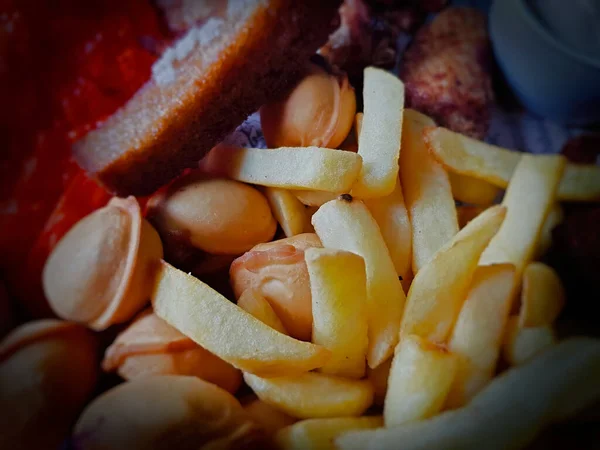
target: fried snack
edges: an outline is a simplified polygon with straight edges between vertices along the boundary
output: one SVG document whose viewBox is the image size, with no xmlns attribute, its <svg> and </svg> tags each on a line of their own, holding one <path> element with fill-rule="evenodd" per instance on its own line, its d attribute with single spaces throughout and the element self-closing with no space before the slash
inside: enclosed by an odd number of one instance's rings
<svg viewBox="0 0 600 450">
<path fill-rule="evenodd" d="M 263 376 L 277 376 L 300 373 L 321 367 L 329 360 L 330 352 L 323 347 L 294 339 L 275 330 L 234 304 L 199 280 L 182 272 L 162 261 L 157 274 L 157 280 L 151 296 L 155 313 L 161 318 L 207 350 L 241 370 L 247 371 Z"/>
<path fill-rule="evenodd" d="M 85 324 L 95 330 L 102 330 L 114 324 L 129 321 L 147 303 L 152 285 L 153 268 L 164 254 L 158 232 L 142 217 L 139 205 L 133 197 L 125 199 L 115 198 L 105 207 L 90 214 L 81 220 L 60 240 L 49 257 L 43 271 L 43 288 L 51 307 L 59 317 Z"/>
<path fill-rule="evenodd" d="M 242 148 L 220 145 L 210 151 L 201 164 L 201 169 L 209 173 L 226 177 L 251 184 L 289 189 L 303 189 L 334 192 L 348 192 L 359 175 L 362 164 L 362 158 L 355 153 L 343 151 L 333 151 L 329 149 L 317 147 L 285 147 L 274 149 Z"/>
<path fill-rule="evenodd" d="M 155 376 L 124 383 L 100 395 L 88 406 L 79 419 L 75 428 L 72 440 L 74 448 L 85 450 L 149 450 L 180 449 L 185 450 L 208 449 L 264 449 L 266 444 L 264 434 L 243 409 L 237 399 L 219 387 L 195 377 L 171 376 Z"/>
<path fill-rule="evenodd" d="M 600 340 L 585 338 L 571 338 L 557 345 L 522 367 L 511 369 L 495 379 L 464 408 L 444 413 L 430 419 L 394 428 L 345 433 L 336 439 L 337 448 L 344 450 L 377 450 L 384 449 L 421 450 L 431 449 L 442 450 L 474 450 L 484 448 L 514 450 L 525 448 L 545 426 L 568 418 L 600 400 Z"/>
<path fill-rule="evenodd" d="M 338 197 L 340 194 L 329 192 L 324 191 L 306 190 L 295 190 L 291 192 L 293 192 L 296 196 L 300 202 L 307 206 L 319 207 L 328 202 Z"/>
<path fill-rule="evenodd" d="M 457 357 L 452 353 L 417 336 L 411 335 L 402 338 L 395 351 L 388 380 L 388 387 L 384 407 L 384 419 L 386 427 L 394 427 L 405 423 L 422 420 L 436 415 L 442 408 L 455 376 L 457 368 Z"/>
<path fill-rule="evenodd" d="M 563 209 L 559 203 L 555 203 L 548 212 L 541 230 L 535 255 L 535 259 L 538 259 L 545 255 L 552 245 L 553 241 L 552 233 L 554 229 L 563 222 L 565 217 Z"/>
<path fill-rule="evenodd" d="M 462 307 L 449 340 L 448 349 L 458 357 L 457 372 L 446 401 L 446 408 L 454 408 L 464 406 L 491 380 L 494 375 L 512 303 L 512 294 L 515 282 L 515 267 L 509 264 L 499 264 L 490 266 L 480 266 L 475 273 L 468 295 Z"/>
<path fill-rule="evenodd" d="M 453 197 L 459 201 L 473 205 L 477 205 L 488 206 L 494 203 L 500 192 L 499 188 L 487 182 L 476 178 L 464 176 L 450 171 L 448 174 L 452 190 Z"/>
<path fill-rule="evenodd" d="M 374 388 L 374 403 L 379 406 L 383 406 L 388 386 L 388 380 L 393 357 L 391 357 L 374 369 L 367 367 L 367 377 L 371 382 Z"/>
<path fill-rule="evenodd" d="M 306 232 L 310 225 L 310 221 L 305 207 L 294 194 L 294 192 L 284 189 L 266 187 L 263 191 L 269 202 L 273 214 L 287 237 L 291 237 Z"/>
<path fill-rule="evenodd" d="M 450 241 L 435 254 L 429 263 L 418 272 L 413 281 L 408 295 L 400 332 L 401 336 L 416 335 L 437 343 L 444 343 L 449 336 L 470 288 L 471 282 L 482 253 L 501 227 L 507 213 L 505 207 L 495 206 L 485 211 L 467 225 Z"/>
<path fill-rule="evenodd" d="M 312 222 L 319 237 L 326 248 L 341 249 L 360 255 L 364 258 L 367 278 L 367 307 L 369 343 L 368 345 L 367 360 L 369 367 L 374 368 L 390 357 L 399 338 L 398 334 L 405 300 L 405 296 L 383 237 L 375 220 L 362 202 L 347 195 L 342 195 L 337 199 L 323 205 L 312 217 Z"/>
<path fill-rule="evenodd" d="M 293 417 L 301 419 L 312 418 L 360 416 L 373 402 L 373 388 L 368 380 L 355 380 L 313 372 L 309 372 L 298 375 L 284 377 L 264 378 L 244 372 L 244 380 L 261 400 L 278 408 Z"/>
<path fill-rule="evenodd" d="M 207 178 L 197 173 L 191 173 L 180 178 L 168 188 L 164 194 L 153 197 L 149 218 L 156 227 L 168 247 L 175 238 L 175 246 L 185 239 L 189 246 L 212 254 L 223 254 L 238 255 L 250 249 L 258 243 L 271 241 L 276 231 L 277 223 L 271 211 L 267 198 L 255 188 L 233 180 Z"/>
<path fill-rule="evenodd" d="M 312 304 L 309 277 L 304 258 L 304 251 L 309 248 L 317 248 L 322 247 L 321 242 L 314 233 L 308 233 L 259 245 L 235 260 L 230 266 L 230 279 L 235 296 L 239 299 L 243 292 L 249 289 L 254 289 L 267 300 L 291 336 L 303 340 L 310 340 L 312 331 Z"/>
<path fill-rule="evenodd" d="M 91 132 L 75 145 L 74 154 L 78 163 L 111 191 L 120 195 L 148 195 L 189 167 L 194 167 L 204 154 L 220 141 L 250 114 L 269 101 L 278 99 L 295 84 L 306 61 L 326 40 L 337 24 L 340 0 L 310 1 L 274 0 L 250 0 L 245 2 L 229 1 L 224 16 L 210 19 L 199 28 L 193 28 L 173 47 L 167 50 L 153 68 L 153 77 L 126 105 L 106 120 L 98 130 Z"/>
<path fill-rule="evenodd" d="M 319 371 L 323 373 L 361 379 L 365 373 L 368 340 L 367 301 L 365 265 L 363 258 L 353 253 L 340 250 L 310 248 L 305 251 L 305 258 L 310 280 L 313 319 L 312 342 L 326 348 L 332 352 L 331 358 Z"/>
<path fill-rule="evenodd" d="M 430 23 L 423 26 L 417 33 L 411 45 L 404 54 L 401 70 L 401 79 L 405 82 L 407 107 L 413 108 L 426 114 L 442 125 L 460 133 L 479 138 L 485 137 L 489 126 L 490 114 L 490 107 L 493 101 L 491 78 L 488 68 L 491 54 L 485 18 L 477 9 L 450 7 L 438 14 Z"/>
<path fill-rule="evenodd" d="M 523 275 L 521 298 L 521 305 L 519 315 L 519 326 L 522 328 L 535 327 L 553 324 L 559 315 L 565 303 L 565 290 L 559 277 L 555 270 L 543 263 L 539 262 L 534 262 L 527 265 L 524 270 Z"/>
<path fill-rule="evenodd" d="M 356 98 L 354 90 L 350 84 L 345 73 L 329 71 L 314 63 L 309 63 L 306 68 L 304 77 L 281 101 L 266 103 L 260 109 L 261 126 L 266 143 L 269 148 L 285 147 L 307 147 L 314 146 L 335 149 L 342 143 L 351 130 L 356 109 Z"/>
<path fill-rule="evenodd" d="M 401 182 L 407 210 L 409 215 L 412 227 L 412 267 L 414 275 L 427 263 L 436 252 L 458 232 L 458 223 L 455 205 L 448 176 L 443 167 L 435 162 L 428 152 L 423 139 L 422 132 L 425 127 L 435 125 L 431 119 L 413 110 L 406 109 L 405 113 L 400 162 L 400 170 Z"/>
<path fill-rule="evenodd" d="M 13 330 L 0 344 L 0 403 L 4 410 L 0 424 L 0 448 L 19 450 L 42 449 L 57 449 L 67 437 L 71 428 L 95 387 L 97 376 L 97 342 L 94 336 L 82 326 L 71 322 L 48 319 L 27 323 Z"/>
<path fill-rule="evenodd" d="M 156 375 L 183 375 L 194 376 L 214 384 L 232 393 L 236 392 L 241 383 L 241 372 L 200 346 L 158 317 L 149 309 L 139 315 L 136 319 L 126 330 L 119 334 L 115 340 L 106 350 L 102 366 L 105 371 L 117 371 L 124 379 L 129 380 Z"/>
<path fill-rule="evenodd" d="M 257 398 L 243 406 L 246 412 L 255 423 L 256 423 L 264 430 L 268 437 L 271 437 L 280 430 L 294 424 L 297 420 L 278 409 Z"/>
<path fill-rule="evenodd" d="M 546 351 L 551 346 L 556 344 L 556 337 L 552 325 L 547 324 L 536 327 L 523 328 L 519 326 L 519 317 L 515 316 L 510 318 L 507 324 L 504 337 L 502 352 L 504 360 L 512 366 L 517 366 L 525 364 L 542 351 Z"/>
<path fill-rule="evenodd" d="M 364 111 L 358 141 L 358 155 L 362 157 L 363 162 L 360 174 L 352 189 L 352 195 L 358 198 L 370 198 L 379 197 L 391 194 L 398 179 L 398 161 L 400 154 L 404 101 L 404 85 L 396 76 L 380 69 L 369 67 L 365 69 L 364 89 L 363 93 Z"/>
<path fill-rule="evenodd" d="M 367 417 L 357 417 L 310 419 L 300 421 L 279 431 L 275 437 L 275 441 L 279 449 L 284 450 L 335 450 L 334 439 L 342 433 L 354 430 L 365 429 L 373 429 L 383 426 L 383 421 L 381 416 L 371 416 Z"/>
<path fill-rule="evenodd" d="M 247 288 L 242 294 L 237 301 L 237 305 L 270 327 L 283 334 L 289 335 L 289 334 L 268 301 L 254 288 Z"/>
</svg>

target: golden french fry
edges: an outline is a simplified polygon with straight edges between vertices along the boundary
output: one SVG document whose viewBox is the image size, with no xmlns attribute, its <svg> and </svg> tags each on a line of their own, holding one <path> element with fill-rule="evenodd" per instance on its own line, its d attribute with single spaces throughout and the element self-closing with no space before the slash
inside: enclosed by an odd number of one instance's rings
<svg viewBox="0 0 600 450">
<path fill-rule="evenodd" d="M 519 278 L 525 266 L 533 256 L 541 229 L 548 212 L 554 201 L 557 186 L 564 167 L 565 161 L 562 156 L 554 155 L 536 155 L 524 154 L 521 159 L 515 171 L 507 190 L 502 203 L 507 209 L 506 220 L 481 257 L 480 264 L 487 265 L 498 263 L 510 263 L 515 265 L 517 275 Z"/>
<path fill-rule="evenodd" d="M 397 427 L 384 429 L 355 431 L 342 434 L 335 441 L 337 448 L 343 450 L 376 450 L 387 449 L 420 450 L 432 449 L 441 450 L 465 450 L 494 449 L 515 450 L 527 447 L 545 426 L 571 416 L 600 400 L 600 340 L 583 338 L 572 338 L 557 345 L 522 367 L 511 369 L 495 379 L 464 408 L 446 412 L 430 419 Z"/>
<path fill-rule="evenodd" d="M 486 210 L 468 224 L 449 242 L 436 253 L 429 263 L 417 273 L 409 291 L 401 327 L 401 337 L 414 334 L 434 342 L 446 342 L 468 292 L 482 252 L 500 228 L 506 214 L 506 208 L 497 205 Z"/>
<path fill-rule="evenodd" d="M 539 236 L 537 247 L 535 254 L 536 258 L 542 257 L 552 245 L 552 233 L 554 228 L 564 221 L 564 212 L 559 203 L 554 203 L 550 209 L 546 217 Z"/>
<path fill-rule="evenodd" d="M 245 405 L 244 404 L 244 409 L 249 417 L 256 423 L 261 426 L 268 436 L 272 436 L 280 430 L 293 425 L 297 420 L 276 408 L 258 399 L 256 399 Z"/>
<path fill-rule="evenodd" d="M 398 160 L 400 153 L 404 100 L 404 86 L 398 77 L 386 71 L 372 67 L 367 67 L 364 72 L 364 84 L 363 93 L 364 111 L 358 138 L 358 155 L 362 157 L 363 164 L 358 178 L 352 189 L 352 195 L 358 198 L 370 198 L 389 195 L 397 182 L 398 176 Z"/>
<path fill-rule="evenodd" d="M 376 368 L 375 369 L 367 368 L 367 377 L 371 382 L 374 388 L 374 403 L 377 405 L 383 406 L 387 390 L 389 374 L 391 369 L 392 357 L 385 361 Z"/>
<path fill-rule="evenodd" d="M 511 316 L 506 326 L 502 352 L 504 360 L 513 366 L 518 366 L 527 362 L 541 352 L 545 351 L 557 342 L 554 331 L 551 325 L 544 325 L 536 327 L 526 328 L 519 327 L 519 316 Z"/>
<path fill-rule="evenodd" d="M 433 159 L 427 150 L 422 135 L 422 129 L 435 124 L 430 118 L 413 110 L 407 109 L 405 115 L 400 162 L 401 182 L 406 205 L 412 226 L 412 268 L 415 275 L 429 261 L 434 254 L 458 232 L 458 222 L 455 204 L 448 175 L 442 166 Z"/>
<path fill-rule="evenodd" d="M 338 197 L 338 194 L 332 192 L 311 190 L 294 190 L 290 192 L 292 192 L 303 205 L 310 206 L 319 207 L 328 202 Z"/>
<path fill-rule="evenodd" d="M 303 419 L 312 418 L 360 416 L 373 402 L 373 388 L 368 380 L 354 380 L 313 372 L 309 372 L 298 375 L 272 378 L 263 378 L 244 372 L 244 380 L 261 400 L 278 408 L 293 417 Z"/>
<path fill-rule="evenodd" d="M 376 222 L 364 204 L 348 195 L 344 195 L 324 205 L 312 216 L 312 222 L 317 234 L 325 247 L 346 250 L 364 257 L 367 280 L 367 293 L 368 343 L 367 361 L 370 367 L 374 368 L 390 357 L 399 338 L 398 333 L 405 300 L 405 296 L 386 245 Z"/>
<path fill-rule="evenodd" d="M 425 129 L 424 136 L 431 153 L 449 171 L 483 180 L 501 188 L 507 187 L 520 160 L 522 153 L 491 145 L 468 137 L 441 127 Z M 600 167 L 595 165 L 567 163 L 557 189 L 557 200 L 562 201 L 595 201 L 600 199 Z"/>
<path fill-rule="evenodd" d="M 312 342 L 331 351 L 331 359 L 321 368 L 319 372 L 353 378 L 362 378 L 365 373 L 365 364 L 368 340 L 367 303 L 365 266 L 363 258 L 353 253 L 339 250 L 310 248 L 305 251 L 305 259 L 310 280 L 313 319 Z"/>
<path fill-rule="evenodd" d="M 463 305 L 449 340 L 448 349 L 459 357 L 457 373 L 446 402 L 446 407 L 453 408 L 463 406 L 483 388 L 493 377 L 501 347 L 503 335 L 510 311 L 515 274 L 515 266 L 508 264 L 499 264 L 490 266 L 480 266 L 475 273 L 467 299 Z"/>
<path fill-rule="evenodd" d="M 306 229 L 309 222 L 309 218 L 305 207 L 292 192 L 287 190 L 278 188 L 266 187 L 264 193 L 268 200 L 274 216 L 287 237 L 294 236 L 303 233 Z"/>
<path fill-rule="evenodd" d="M 453 197 L 457 200 L 470 204 L 488 206 L 494 203 L 500 191 L 499 188 L 483 180 L 458 174 L 453 172 L 448 172 L 448 174 L 452 190 Z"/>
<path fill-rule="evenodd" d="M 268 326 L 283 334 L 287 335 L 289 334 L 280 319 L 275 312 L 268 301 L 255 289 L 249 288 L 243 292 L 237 302 L 238 306 Z"/>
<path fill-rule="evenodd" d="M 368 417 L 330 418 L 318 419 L 309 419 L 298 422 L 279 431 L 276 435 L 274 440 L 280 450 L 335 450 L 334 439 L 342 433 L 353 430 L 370 429 L 378 428 L 383 426 L 383 421 L 381 416 L 370 416 Z"/>
<path fill-rule="evenodd" d="M 519 316 L 519 326 L 522 328 L 550 325 L 555 321 L 563 307 L 565 302 L 565 291 L 561 281 L 557 273 L 550 267 L 545 264 L 538 262 L 534 262 L 527 265 L 523 273 L 523 282 L 521 294 L 521 304 Z"/>
<path fill-rule="evenodd" d="M 219 145 L 212 149 L 200 164 L 202 170 L 217 175 L 252 184 L 290 189 L 309 189 L 334 192 L 348 192 L 357 178 L 362 165 L 361 157 L 355 153 L 316 147 L 309 147 L 297 148 L 285 147 L 273 149 L 241 148 L 223 145 Z"/>
<path fill-rule="evenodd" d="M 402 338 L 397 347 L 392 361 L 384 407 L 384 419 L 386 427 L 391 427 L 414 421 L 425 419 L 437 414 L 442 408 L 455 376 L 457 365 L 457 359 L 454 354 L 417 336 L 411 335 Z"/>
<path fill-rule="evenodd" d="M 462 205 L 457 207 L 457 213 L 458 217 L 459 227 L 462 228 L 468 223 L 484 211 L 487 207 L 475 206 L 470 206 Z"/>
<path fill-rule="evenodd" d="M 398 182 L 390 195 L 378 198 L 365 200 L 365 204 L 378 225 L 391 257 L 397 274 L 404 280 L 408 280 L 411 276 L 412 254 L 412 230 L 405 203 L 400 182 Z"/>
<path fill-rule="evenodd" d="M 355 132 L 356 140 L 358 141 L 362 127 L 362 125 L 364 114 L 361 112 L 357 112 L 355 116 L 354 130 Z"/>
<path fill-rule="evenodd" d="M 151 296 L 156 315 L 212 353 L 240 369 L 265 376 L 287 375 L 311 370 L 323 366 L 329 359 L 330 353 L 326 348 L 297 340 L 278 332 L 231 302 L 199 280 L 162 261 L 156 275 L 156 284 Z"/>
</svg>

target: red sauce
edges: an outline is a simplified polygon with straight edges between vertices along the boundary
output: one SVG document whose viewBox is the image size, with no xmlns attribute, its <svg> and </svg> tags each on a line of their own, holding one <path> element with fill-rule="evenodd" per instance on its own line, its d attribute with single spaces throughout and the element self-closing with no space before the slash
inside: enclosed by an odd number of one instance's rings
<svg viewBox="0 0 600 450">
<path fill-rule="evenodd" d="M 71 144 L 125 103 L 149 77 L 151 66 L 157 55 L 153 49 L 167 38 L 168 34 L 159 14 L 149 0 L 0 0 L 0 98 L 4 99 L 0 112 L 0 134 L 8 139 L 1 143 L 4 152 L 0 166 L 0 267 L 13 295 L 35 305 L 28 310 L 48 310 L 38 304 L 44 300 L 39 288 L 41 269 L 51 248 L 74 223 L 93 210 L 104 205 L 110 196 L 84 175 L 71 158 Z"/>
</svg>

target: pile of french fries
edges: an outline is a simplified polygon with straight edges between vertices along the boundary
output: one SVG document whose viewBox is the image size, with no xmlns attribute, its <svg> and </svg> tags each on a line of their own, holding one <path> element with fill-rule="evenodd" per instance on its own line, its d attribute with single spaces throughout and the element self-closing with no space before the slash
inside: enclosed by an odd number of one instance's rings
<svg viewBox="0 0 600 450">
<path fill-rule="evenodd" d="M 202 346 L 244 372 L 244 380 L 263 402 L 300 420 L 278 431 L 273 440 L 283 449 L 421 449 L 520 448 L 529 443 L 546 424 L 565 419 L 600 399 L 600 341 L 575 337 L 558 344 L 552 327 L 565 302 L 564 290 L 555 271 L 537 260 L 549 246 L 552 229 L 562 218 L 559 202 L 600 199 L 600 167 L 567 163 L 561 155 L 528 155 L 488 145 L 437 126 L 430 118 L 404 107 L 404 88 L 398 77 L 374 68 L 364 70 L 364 112 L 356 118 L 358 153 L 312 147 L 268 149 L 216 147 L 200 165 L 209 173 L 263 187 L 278 222 L 287 236 L 315 231 L 324 247 L 305 250 L 305 261 L 309 272 L 313 317 L 312 343 L 290 338 L 269 303 L 256 292 L 245 292 L 237 305 L 192 276 L 162 262 L 152 300 L 155 313 Z M 499 375 L 499 361 L 510 367 Z"/>
</svg>

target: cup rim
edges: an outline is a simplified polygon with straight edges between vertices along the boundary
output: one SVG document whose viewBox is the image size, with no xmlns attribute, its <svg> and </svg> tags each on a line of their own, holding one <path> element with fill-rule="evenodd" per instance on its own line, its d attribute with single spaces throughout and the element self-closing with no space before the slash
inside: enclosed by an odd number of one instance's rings
<svg viewBox="0 0 600 450">
<path fill-rule="evenodd" d="M 600 59 L 594 59 L 594 58 L 579 52 L 569 46 L 564 44 L 550 34 L 546 28 L 535 15 L 531 7 L 526 0 L 517 0 L 515 3 L 520 7 L 530 26 L 538 32 L 543 38 L 560 51 L 578 60 L 582 63 L 592 66 L 596 69 L 600 69 Z M 496 2 L 504 0 L 496 0 Z"/>
</svg>

